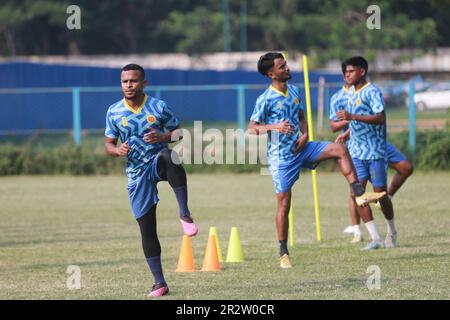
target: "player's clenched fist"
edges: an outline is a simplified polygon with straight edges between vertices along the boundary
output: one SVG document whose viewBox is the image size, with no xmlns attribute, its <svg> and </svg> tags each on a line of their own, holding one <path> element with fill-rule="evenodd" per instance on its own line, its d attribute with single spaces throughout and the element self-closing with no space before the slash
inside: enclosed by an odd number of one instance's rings
<svg viewBox="0 0 450 320">
<path fill-rule="evenodd" d="M 128 141 L 126 141 L 123 143 L 116 149 L 118 157 L 119 156 L 126 156 L 128 153 L 130 149 L 128 143 Z"/>
</svg>

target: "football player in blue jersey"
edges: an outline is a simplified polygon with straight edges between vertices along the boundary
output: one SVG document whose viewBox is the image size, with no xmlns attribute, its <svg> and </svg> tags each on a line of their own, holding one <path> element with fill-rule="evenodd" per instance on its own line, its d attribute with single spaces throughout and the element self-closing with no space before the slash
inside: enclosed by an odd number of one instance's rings
<svg viewBox="0 0 450 320">
<path fill-rule="evenodd" d="M 140 228 L 143 250 L 150 270 L 154 278 L 154 283 L 148 297 L 157 297 L 165 295 L 170 292 L 163 273 L 161 261 L 161 246 L 157 235 L 156 216 L 156 209 L 158 201 L 157 190 L 157 182 L 162 181 L 168 181 L 174 192 L 179 206 L 179 218 L 185 234 L 189 236 L 196 236 L 198 229 L 191 216 L 188 206 L 187 181 L 185 172 L 176 153 L 168 149 L 168 143 L 172 142 L 174 134 L 180 135 L 179 121 L 165 102 L 149 96 L 144 93 L 144 88 L 147 83 L 144 70 L 141 66 L 134 64 L 128 64 L 121 69 L 121 86 L 124 98 L 109 107 L 106 117 L 105 142 L 106 153 L 113 157 L 127 157 L 126 172 L 128 179 L 128 193 L 132 211 Z M 120 137 L 121 144 L 117 145 Z"/>
<path fill-rule="evenodd" d="M 395 170 L 395 173 L 389 186 L 387 192 L 388 195 L 391 200 L 394 195 L 412 173 L 413 169 L 411 162 L 407 159 L 405 155 L 388 142 L 386 142 L 386 156 L 389 167 Z M 349 121 L 345 120 L 339 120 L 336 115 L 337 110 L 344 110 L 347 106 L 352 93 L 351 84 L 347 82 L 345 82 L 342 88 L 339 90 L 331 97 L 330 104 L 329 125 L 333 133 L 342 130 L 342 134 L 338 136 L 335 142 L 345 143 L 347 139 L 345 133 L 348 128 Z M 353 233 L 353 238 L 350 243 L 357 243 L 362 241 L 362 237 L 360 227 L 360 220 L 355 203 L 350 197 L 349 206 L 352 225 L 346 228 L 344 232 L 349 233 Z M 345 65 L 343 62 L 342 66 L 342 70 L 345 80 Z"/>
<path fill-rule="evenodd" d="M 375 192 L 387 192 L 387 168 L 388 166 L 386 156 L 386 118 L 383 99 L 381 91 L 375 86 L 366 80 L 368 65 L 367 61 L 362 57 L 353 57 L 343 62 L 343 67 L 345 71 L 345 80 L 347 84 L 351 85 L 354 90 L 350 95 L 350 100 L 345 109 L 336 111 L 336 117 L 340 120 L 347 120 L 349 128 L 343 135 L 349 138 L 347 145 L 359 179 L 365 188 L 367 181 L 371 181 Z M 394 220 L 394 213 L 392 203 L 387 194 L 379 200 L 387 225 L 387 233 L 384 246 L 390 248 L 396 247 L 397 243 L 397 232 Z M 369 249 L 380 246 L 381 243 L 372 241 L 366 248 Z"/>
<path fill-rule="evenodd" d="M 270 52 L 260 57 L 258 63 L 258 70 L 261 74 L 270 78 L 272 82 L 271 86 L 258 98 L 248 126 L 250 133 L 259 134 L 267 133 L 269 135 L 268 150 L 269 169 L 270 169 L 277 197 L 278 208 L 276 218 L 277 229 L 280 246 L 280 268 L 291 268 L 287 246 L 288 226 L 288 215 L 290 207 L 291 193 L 292 186 L 299 177 L 301 168 L 315 168 L 321 161 L 329 159 L 336 159 L 342 173 L 350 185 L 357 203 L 361 208 L 360 213 L 363 220 L 370 228 L 369 232 L 373 235 L 374 241 L 379 238 L 368 203 L 375 202 L 386 193 L 364 193 L 364 189 L 356 176 L 355 170 L 347 150 L 342 144 L 327 142 L 308 142 L 308 126 L 304 113 L 303 100 L 297 87 L 287 83 L 291 77 L 290 70 L 282 54 Z"/>
</svg>

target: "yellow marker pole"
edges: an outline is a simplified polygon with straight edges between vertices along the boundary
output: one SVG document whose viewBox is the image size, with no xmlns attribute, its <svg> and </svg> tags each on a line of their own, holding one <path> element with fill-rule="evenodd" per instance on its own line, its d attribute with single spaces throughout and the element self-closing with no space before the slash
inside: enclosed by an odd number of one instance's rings
<svg viewBox="0 0 450 320">
<path fill-rule="evenodd" d="M 289 241 L 290 247 L 293 247 L 294 245 L 294 233 L 293 214 L 293 204 L 292 195 L 291 197 L 290 206 L 289 215 L 288 213 L 289 232 Z M 286 52 L 282 52 L 282 53 L 284 60 L 287 60 L 287 56 Z"/>
<path fill-rule="evenodd" d="M 288 217 L 289 221 L 289 239 L 290 247 L 293 247 L 294 245 L 294 232 L 293 225 L 294 227 L 293 220 L 293 205 L 292 196 L 291 194 L 290 208 Z"/>
<path fill-rule="evenodd" d="M 305 88 L 306 100 L 308 129 L 309 141 L 314 141 L 313 134 L 313 126 L 311 104 L 310 91 L 309 78 L 307 56 L 303 54 L 303 67 Z M 312 171 L 312 177 L 313 189 L 315 212 L 316 227 L 317 239 L 319 241 L 321 241 L 320 219 L 319 204 L 318 199 L 316 170 L 314 168 Z"/>
</svg>

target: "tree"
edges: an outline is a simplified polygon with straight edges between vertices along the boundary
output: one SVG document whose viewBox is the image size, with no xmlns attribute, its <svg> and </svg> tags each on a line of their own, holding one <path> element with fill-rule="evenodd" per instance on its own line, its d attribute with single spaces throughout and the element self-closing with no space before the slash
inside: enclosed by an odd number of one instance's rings
<svg viewBox="0 0 450 320">
<path fill-rule="evenodd" d="M 8 56 L 38 54 L 109 54 L 171 52 L 185 52 L 190 54 L 223 51 L 224 36 L 223 31 L 224 14 L 221 0 L 136 0 L 132 1 L 112 0 L 77 0 L 81 10 L 81 30 L 67 30 L 66 25 L 68 1 L 52 0 L 4 0 L 0 10 L 0 54 Z M 426 2 L 419 0 L 377 1 L 361 0 L 356 2 L 352 0 L 229 0 L 231 17 L 231 35 L 232 49 L 239 49 L 240 7 L 242 1 L 247 1 L 248 25 L 248 49 L 254 51 L 282 50 L 307 52 L 316 65 L 320 65 L 331 59 L 343 59 L 354 51 L 372 58 L 378 50 L 409 48 L 425 50 L 439 46 L 450 46 L 450 0 L 434 0 Z M 366 26 L 367 15 L 366 10 L 370 4 L 377 4 L 381 10 L 381 29 L 369 30 Z"/>
</svg>

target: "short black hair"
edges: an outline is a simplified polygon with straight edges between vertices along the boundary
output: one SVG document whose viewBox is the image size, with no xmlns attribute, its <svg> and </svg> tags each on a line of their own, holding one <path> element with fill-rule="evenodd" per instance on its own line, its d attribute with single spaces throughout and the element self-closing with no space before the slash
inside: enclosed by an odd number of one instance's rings
<svg viewBox="0 0 450 320">
<path fill-rule="evenodd" d="M 355 67 L 362 68 L 365 70 L 365 71 L 367 75 L 368 69 L 368 63 L 366 59 L 361 56 L 356 56 L 348 59 L 342 63 L 342 67 L 343 73 L 345 73 L 346 67 L 350 65 Z"/>
<path fill-rule="evenodd" d="M 129 71 L 131 70 L 140 71 L 142 75 L 142 79 L 145 79 L 145 72 L 143 68 L 139 65 L 135 64 L 127 64 L 120 70 L 123 71 Z"/>
<path fill-rule="evenodd" d="M 346 61 L 342 62 L 341 66 L 342 74 L 345 75 L 347 64 L 346 66 Z"/>
<path fill-rule="evenodd" d="M 278 58 L 284 58 L 282 54 L 277 52 L 269 52 L 260 57 L 260 58 L 257 64 L 258 72 L 262 74 L 263 75 L 267 76 L 268 71 L 274 66 L 274 60 Z"/>
</svg>

